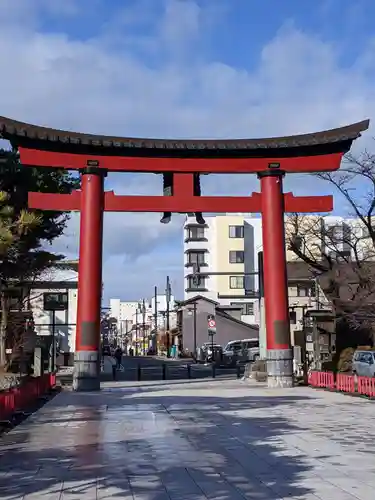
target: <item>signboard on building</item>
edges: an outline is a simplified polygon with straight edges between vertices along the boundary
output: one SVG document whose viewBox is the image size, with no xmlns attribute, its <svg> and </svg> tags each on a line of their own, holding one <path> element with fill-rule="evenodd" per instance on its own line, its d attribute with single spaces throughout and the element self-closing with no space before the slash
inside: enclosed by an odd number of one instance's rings
<svg viewBox="0 0 375 500">
<path fill-rule="evenodd" d="M 47 311 L 64 311 L 68 309 L 68 292 L 47 292 L 43 294 L 44 310 Z"/>
</svg>

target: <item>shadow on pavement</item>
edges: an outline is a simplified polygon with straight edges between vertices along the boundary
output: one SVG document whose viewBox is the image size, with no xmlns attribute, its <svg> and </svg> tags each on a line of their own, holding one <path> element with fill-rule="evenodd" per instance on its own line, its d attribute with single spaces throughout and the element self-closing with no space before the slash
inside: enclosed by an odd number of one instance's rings
<svg viewBox="0 0 375 500">
<path fill-rule="evenodd" d="M 163 387 L 158 385 L 159 395 L 150 395 L 150 387 L 145 394 L 138 389 L 138 397 L 134 397 L 134 391 L 127 389 L 88 394 L 63 393 L 56 398 L 37 415 L 35 422 L 28 422 L 0 440 L 0 498 L 16 499 L 21 498 L 60 498 L 61 491 L 75 498 L 131 498 L 147 500 L 199 500 L 207 498 L 225 500 L 252 498 L 259 500 L 274 500 L 286 497 L 305 497 L 312 491 L 302 486 L 302 477 L 309 469 L 306 458 L 301 454 L 295 455 L 283 447 L 280 436 L 301 431 L 285 419 L 272 416 L 272 409 L 302 401 L 309 398 L 294 396 L 265 396 L 225 397 L 163 394 Z M 259 416 L 259 409 L 269 409 L 268 416 Z"/>
</svg>

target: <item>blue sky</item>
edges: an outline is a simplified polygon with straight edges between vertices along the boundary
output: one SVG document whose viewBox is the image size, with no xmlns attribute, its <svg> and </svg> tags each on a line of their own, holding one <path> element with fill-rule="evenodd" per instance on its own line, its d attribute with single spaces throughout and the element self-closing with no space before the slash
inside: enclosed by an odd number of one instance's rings
<svg viewBox="0 0 375 500">
<path fill-rule="evenodd" d="M 1 114 L 47 126 L 98 133 L 136 136 L 177 137 L 255 137 L 309 132 L 342 125 L 372 116 L 375 108 L 375 30 L 373 26 L 375 7 L 373 0 L 34 0 L 1 0 L 0 5 L 0 62 L 3 69 L 0 85 Z M 182 217 L 175 217 L 174 223 L 167 227 L 158 224 L 158 214 L 106 214 L 104 279 L 106 300 L 111 296 L 132 299 L 150 295 L 155 284 L 161 286 L 169 272 L 177 295 L 182 294 Z M 210 176 L 203 181 L 206 193 L 245 194 L 258 189 L 258 182 L 254 176 Z M 120 193 L 160 193 L 161 181 L 156 176 L 110 175 L 106 186 Z M 330 186 L 312 179 L 290 177 L 286 182 L 286 189 L 292 189 L 296 194 L 331 193 Z M 54 247 L 72 257 L 77 254 L 78 217 L 73 216 L 65 235 Z M 357 151 L 372 146 L 371 131 L 357 144 Z M 347 214 L 345 205 L 337 203 L 337 211 Z"/>
</svg>

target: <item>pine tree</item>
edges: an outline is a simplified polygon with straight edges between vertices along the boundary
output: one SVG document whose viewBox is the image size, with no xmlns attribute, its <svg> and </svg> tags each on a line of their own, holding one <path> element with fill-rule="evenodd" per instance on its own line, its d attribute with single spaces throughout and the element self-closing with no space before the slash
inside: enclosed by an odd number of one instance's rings
<svg viewBox="0 0 375 500">
<path fill-rule="evenodd" d="M 39 168 L 25 167 L 21 165 L 17 151 L 14 149 L 10 151 L 0 150 L 0 292 L 1 310 L 0 333 L 0 368 L 4 368 L 6 364 L 5 348 L 9 313 L 7 294 L 9 288 L 15 288 L 25 282 L 35 278 L 65 257 L 45 250 L 44 245 L 51 243 L 63 233 L 69 218 L 69 214 L 60 212 L 45 212 L 28 209 L 28 192 L 34 191 L 67 194 L 79 186 L 79 179 L 67 171 L 49 168 Z"/>
</svg>

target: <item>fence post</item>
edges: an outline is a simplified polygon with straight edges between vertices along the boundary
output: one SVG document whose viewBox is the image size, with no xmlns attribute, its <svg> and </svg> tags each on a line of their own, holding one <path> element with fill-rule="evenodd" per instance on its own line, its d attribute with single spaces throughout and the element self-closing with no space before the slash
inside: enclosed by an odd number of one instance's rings
<svg viewBox="0 0 375 500">
<path fill-rule="evenodd" d="M 141 370 L 141 366 L 139 363 L 137 366 L 137 380 L 140 381 L 141 381 L 142 375 Z"/>
<path fill-rule="evenodd" d="M 212 378 L 215 378 L 216 376 L 216 368 L 214 364 L 212 364 Z"/>
<path fill-rule="evenodd" d="M 163 364 L 162 367 L 162 380 L 166 380 L 166 364 Z"/>
<path fill-rule="evenodd" d="M 188 362 L 187 367 L 187 371 L 188 379 L 191 379 L 191 366 Z"/>
</svg>

